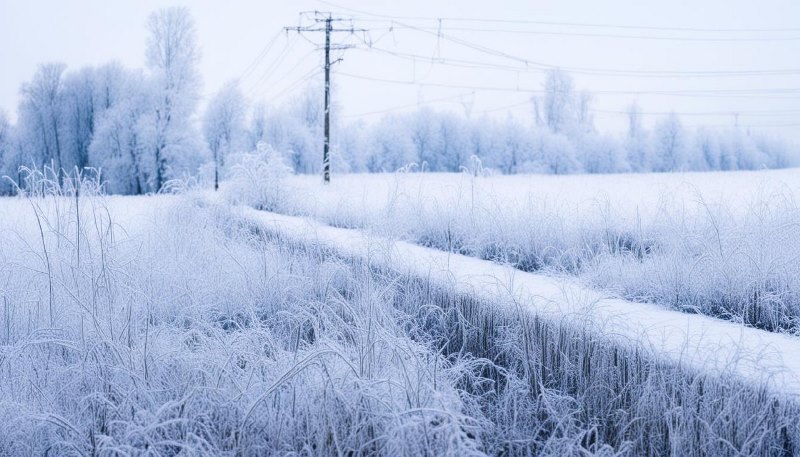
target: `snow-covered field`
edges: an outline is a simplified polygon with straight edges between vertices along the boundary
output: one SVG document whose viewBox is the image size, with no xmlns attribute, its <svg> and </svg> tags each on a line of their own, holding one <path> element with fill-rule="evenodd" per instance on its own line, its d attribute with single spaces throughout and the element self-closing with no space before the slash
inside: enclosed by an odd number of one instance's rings
<svg viewBox="0 0 800 457">
<path fill-rule="evenodd" d="M 454 243 L 471 226 L 482 237 L 493 237 L 492 226 L 509 236 L 551 234 L 545 241 L 575 242 L 569 236 L 593 237 L 603 219 L 628 229 L 634 219 L 600 218 L 589 210 L 594 193 L 584 187 L 567 194 L 570 179 L 553 178 L 549 187 L 527 184 L 524 202 L 505 196 L 536 177 L 505 178 L 408 174 L 342 178 L 342 184 L 321 190 L 309 178 L 291 177 L 268 183 L 255 195 L 226 195 L 314 215 L 323 221 L 366 227 L 365 231 L 339 231 L 301 220 L 236 207 L 219 196 L 206 193 L 115 198 L 96 194 L 90 185 L 77 196 L 69 187 L 26 198 L 0 198 L 0 455 L 177 455 L 487 455 L 791 455 L 800 441 L 800 409 L 797 404 L 795 337 L 642 304 L 597 300 L 601 296 L 563 275 L 574 272 L 586 284 L 588 267 L 582 263 L 571 269 L 553 260 L 534 276 L 492 263 L 430 250 L 421 257 L 412 245 L 397 245 L 388 235 L 419 241 L 420 229 Z M 672 238 L 657 238 L 649 251 L 573 252 L 574 258 L 600 269 L 600 259 L 621 259 L 635 264 L 655 257 Z M 744 204 L 726 212 L 730 226 L 717 225 L 720 240 L 749 228 L 731 221 L 752 220 L 753 209 Z M 638 198 L 632 184 L 615 192 L 633 201 L 615 207 L 621 212 L 661 198 L 660 191 L 643 189 Z M 536 198 L 551 192 L 573 200 L 552 209 Z M 708 190 L 752 195 L 741 185 L 716 184 Z M 655 208 L 641 226 L 656 227 L 668 220 Z M 757 173 L 740 180 L 754 189 L 771 186 Z M 704 212 L 686 208 L 684 215 L 700 218 L 685 226 L 704 226 Z M 765 215 L 793 219 L 797 214 L 769 209 Z M 550 227 L 535 218 L 520 226 L 530 215 L 551 215 Z M 616 177 L 597 177 L 597 186 Z M 762 245 L 781 241 L 761 237 Z M 709 204 L 711 215 L 724 210 Z M 498 256 L 509 246 L 497 244 Z"/>
<path fill-rule="evenodd" d="M 365 218 L 374 212 L 385 209 L 392 200 L 415 200 L 422 205 L 458 202 L 471 197 L 471 189 L 475 189 L 476 204 L 494 200 L 499 207 L 524 206 L 531 201 L 549 205 L 567 215 L 581 215 L 611 204 L 616 211 L 613 215 L 628 218 L 635 217 L 638 211 L 641 217 L 653 216 L 666 204 L 681 202 L 693 206 L 702 197 L 709 206 L 723 204 L 729 209 L 740 213 L 747 210 L 749 206 L 769 196 L 782 195 L 786 197 L 800 193 L 800 168 L 778 170 L 715 172 L 561 175 L 507 175 L 491 174 L 474 178 L 470 173 L 419 173 L 415 171 L 379 174 L 346 174 L 334 176 L 330 185 L 323 185 L 319 177 L 311 175 L 297 175 L 287 178 L 286 186 L 290 191 L 305 194 L 294 196 L 291 202 L 329 217 L 339 209 L 338 205 L 345 203 L 355 212 L 361 212 Z"/>
<path fill-rule="evenodd" d="M 250 202 L 281 213 L 310 216 L 334 226 L 367 228 L 378 233 L 450 251 L 507 262 L 527 271 L 544 271 L 554 275 L 577 275 L 586 283 L 635 301 L 650 302 L 690 312 L 698 312 L 774 331 L 797 333 L 800 320 L 800 241 L 798 197 L 800 193 L 800 169 L 743 172 L 550 176 L 546 175 L 484 176 L 469 174 L 400 173 L 376 175 L 337 175 L 330 186 L 323 186 L 315 176 L 287 176 L 281 186 L 267 188 L 259 195 L 250 195 Z"/>
</svg>

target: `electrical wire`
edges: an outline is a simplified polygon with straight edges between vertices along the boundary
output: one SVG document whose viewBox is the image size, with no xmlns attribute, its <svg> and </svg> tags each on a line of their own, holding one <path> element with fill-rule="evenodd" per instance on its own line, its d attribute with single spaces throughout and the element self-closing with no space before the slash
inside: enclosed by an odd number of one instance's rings
<svg viewBox="0 0 800 457">
<path fill-rule="evenodd" d="M 266 68 L 259 79 L 247 90 L 247 97 L 252 96 L 254 90 L 260 86 L 272 76 L 280 65 L 288 55 L 290 50 L 297 42 L 299 38 L 295 37 L 293 39 L 289 39 L 278 57 L 273 61 L 271 65 Z"/>
<path fill-rule="evenodd" d="M 800 115 L 800 110 L 776 110 L 754 111 L 742 111 L 730 110 L 728 111 L 694 112 L 683 112 L 669 111 L 653 112 L 637 111 L 637 114 L 644 115 L 663 116 L 673 114 L 681 116 L 724 116 L 739 115 L 748 117 L 753 116 L 757 117 L 762 116 L 795 116 Z M 630 115 L 628 111 L 609 110 L 597 109 L 591 109 L 588 111 L 595 113 L 622 115 Z"/>
<path fill-rule="evenodd" d="M 390 108 L 367 112 L 363 113 L 343 115 L 339 117 L 349 118 L 360 117 L 365 117 L 380 114 L 385 114 L 409 108 L 454 100 L 461 99 L 466 96 L 470 95 L 474 95 L 474 92 L 466 92 L 468 93 L 459 94 L 452 96 L 433 99 L 415 103 L 396 106 Z"/>
<path fill-rule="evenodd" d="M 448 58 L 432 58 L 416 54 L 394 51 L 376 46 L 371 46 L 365 40 L 366 48 L 356 48 L 365 51 L 372 51 L 406 60 L 463 68 L 493 70 L 524 74 L 541 73 L 555 69 L 561 69 L 571 73 L 604 76 L 663 78 L 687 77 L 691 78 L 720 77 L 776 76 L 795 75 L 800 73 L 800 69 L 750 70 L 724 71 L 706 70 L 678 71 L 649 71 L 597 69 L 584 69 L 549 65 L 545 67 L 515 66 L 496 64 L 471 60 Z"/>
<path fill-rule="evenodd" d="M 277 41 L 284 30 L 280 29 L 278 31 L 267 43 L 256 56 L 253 60 L 248 66 L 240 75 L 236 80 L 241 81 L 248 77 L 257 67 L 269 53 L 269 52 Z"/>
<path fill-rule="evenodd" d="M 296 63 L 285 72 L 284 71 L 284 76 L 287 76 L 291 74 L 304 63 L 307 62 L 312 55 L 316 54 L 316 50 L 311 50 L 311 51 L 303 55 Z M 255 92 L 250 92 L 249 96 L 255 95 Z"/>
<path fill-rule="evenodd" d="M 575 22 L 542 21 L 511 19 L 472 18 L 460 17 L 435 17 L 413 16 L 396 16 L 373 13 L 358 9 L 341 6 L 327 0 L 316 0 L 321 3 L 339 9 L 362 15 L 393 21 L 398 20 L 437 21 L 444 21 L 478 23 L 537 25 L 568 27 L 606 28 L 611 29 L 666 31 L 673 31 L 697 33 L 767 33 L 800 32 L 800 28 L 795 27 L 775 28 L 706 28 L 675 26 L 645 26 L 621 24 L 606 24 Z"/>
<path fill-rule="evenodd" d="M 785 42 L 800 41 L 800 36 L 764 37 L 691 37 L 644 35 L 616 34 L 602 33 L 535 30 L 489 28 L 473 27 L 461 27 L 439 26 L 435 27 L 427 26 L 418 26 L 417 29 L 439 33 L 444 31 L 452 32 L 488 33 L 511 34 L 538 35 L 559 36 L 569 36 L 589 38 L 627 39 L 644 40 L 669 41 L 708 42 Z M 394 24 L 390 29 L 397 27 Z"/>
<path fill-rule="evenodd" d="M 289 93 L 305 82 L 307 82 L 312 78 L 322 73 L 324 71 L 316 67 L 312 69 L 296 80 L 288 86 L 270 98 L 273 101 L 277 100 Z"/>
<path fill-rule="evenodd" d="M 788 95 L 800 95 L 800 88 L 775 88 L 771 89 L 713 89 L 691 90 L 593 90 L 592 94 L 607 95 L 659 95 L 682 96 L 696 96 L 700 97 L 711 96 L 726 96 L 747 95 L 751 96 Z M 412 85 L 449 88 L 505 92 L 515 92 L 535 94 L 542 94 L 546 92 L 541 89 L 515 88 L 491 86 L 480 86 L 461 84 L 444 83 L 421 81 L 389 79 L 338 72 L 339 75 L 357 79 L 403 85 Z"/>
</svg>

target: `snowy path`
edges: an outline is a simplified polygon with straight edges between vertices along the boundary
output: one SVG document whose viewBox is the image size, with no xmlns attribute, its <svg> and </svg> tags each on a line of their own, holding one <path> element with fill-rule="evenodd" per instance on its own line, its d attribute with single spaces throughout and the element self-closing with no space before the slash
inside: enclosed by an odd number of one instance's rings
<svg viewBox="0 0 800 457">
<path fill-rule="evenodd" d="M 367 257 L 375 264 L 388 266 L 445 284 L 452 284 L 458 291 L 491 300 L 499 306 L 522 306 L 548 319 L 578 322 L 624 344 L 634 344 L 658 354 L 673 362 L 717 373 L 731 373 L 756 383 L 764 383 L 772 390 L 793 396 L 800 396 L 800 338 L 763 331 L 700 315 L 677 312 L 654 305 L 637 303 L 606 297 L 571 280 L 522 272 L 500 264 L 370 235 L 362 231 L 330 227 L 308 219 L 240 208 L 242 215 L 301 242 L 322 244 L 334 248 L 344 255 Z"/>
</svg>

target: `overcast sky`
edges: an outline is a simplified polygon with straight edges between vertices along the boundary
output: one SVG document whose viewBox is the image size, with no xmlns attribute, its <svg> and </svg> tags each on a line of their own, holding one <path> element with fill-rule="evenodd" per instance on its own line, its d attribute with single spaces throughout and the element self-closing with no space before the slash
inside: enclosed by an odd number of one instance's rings
<svg viewBox="0 0 800 457">
<path fill-rule="evenodd" d="M 281 33 L 282 26 L 298 25 L 301 10 L 324 10 L 352 20 L 352 26 L 371 30 L 365 34 L 337 33 L 334 41 L 358 46 L 335 54 L 344 58 L 334 69 L 335 99 L 347 119 L 375 119 L 385 112 L 398 112 L 425 105 L 470 114 L 530 116 L 530 97 L 542 87 L 542 69 L 556 66 L 572 70 L 577 87 L 594 92 L 593 113 L 599 129 L 623 129 L 625 106 L 636 100 L 651 124 L 664 112 L 675 110 L 686 125 L 729 126 L 738 118 L 738 124 L 800 140 L 800 2 L 791 0 L 599 1 L 466 0 L 460 1 L 406 0 L 402 2 L 334 0 L 266 1 L 202 1 L 0 0 L 0 107 L 15 118 L 19 87 L 42 62 L 61 61 L 71 69 L 117 60 L 129 67 L 144 67 L 145 22 L 149 12 L 165 6 L 188 5 L 193 12 L 203 56 L 200 68 L 204 83 L 203 95 L 209 97 L 228 80 L 241 78 L 241 85 L 250 100 L 283 103 L 312 81 L 321 81 L 321 54 L 310 41 L 322 43 L 322 34 Z"/>
</svg>

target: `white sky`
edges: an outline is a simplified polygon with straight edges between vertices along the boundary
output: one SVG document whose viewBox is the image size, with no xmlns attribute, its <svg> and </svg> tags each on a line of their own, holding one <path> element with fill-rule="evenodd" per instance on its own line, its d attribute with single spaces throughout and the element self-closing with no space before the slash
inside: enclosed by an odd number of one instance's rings
<svg viewBox="0 0 800 457">
<path fill-rule="evenodd" d="M 376 111 L 414 109 L 421 105 L 502 116 L 509 111 L 520 117 L 530 115 L 529 90 L 540 90 L 543 78 L 538 64 L 591 70 L 574 76 L 577 87 L 594 92 L 595 121 L 600 129 L 622 129 L 626 118 L 618 113 L 636 99 L 652 124 L 661 112 L 676 110 L 686 125 L 731 126 L 738 111 L 740 124 L 800 140 L 800 2 L 792 0 L 598 1 L 469 0 L 463 1 L 407 0 L 403 2 L 332 0 L 336 7 L 319 0 L 279 1 L 210 1 L 0 0 L 0 104 L 14 119 L 20 84 L 31 77 L 40 62 L 62 61 L 71 69 L 117 60 L 130 67 L 143 67 L 147 14 L 161 6 L 188 5 L 193 12 L 204 57 L 200 65 L 206 97 L 227 81 L 245 75 L 240 83 L 250 99 L 278 103 L 287 100 L 308 81 L 321 80 L 321 73 L 309 78 L 309 73 L 320 67 L 322 54 L 296 34 L 279 34 L 282 26 L 298 24 L 300 11 L 323 10 L 356 17 L 352 25 L 371 29 L 372 42 L 382 50 L 348 49 L 334 71 L 335 98 L 347 118 L 377 119 Z M 684 72 L 670 77 L 585 74 L 603 70 Z M 795 69 L 795 73 L 690 77 L 685 72 L 746 72 Z M 646 29 L 613 28 L 502 22 L 506 20 L 655 27 Z M 451 41 L 451 36 L 516 58 L 494 56 Z M 364 36 L 336 35 L 335 41 L 357 44 Z M 404 84 L 358 79 L 347 75 L 412 82 Z M 273 45 L 261 59 L 255 59 L 274 37 Z M 322 33 L 308 34 L 308 38 L 321 44 Z M 794 91 L 758 93 L 766 89 L 798 89 Z M 387 17 L 416 17 L 390 22 Z M 458 21 L 449 18 L 471 18 L 483 21 Z M 663 30 L 658 27 L 705 30 Z M 442 37 L 437 36 L 439 21 L 441 17 Z M 745 32 L 730 29 L 770 29 Z M 353 9 L 385 17 L 355 13 Z M 385 52 L 405 54 L 405 59 Z"/>
</svg>

